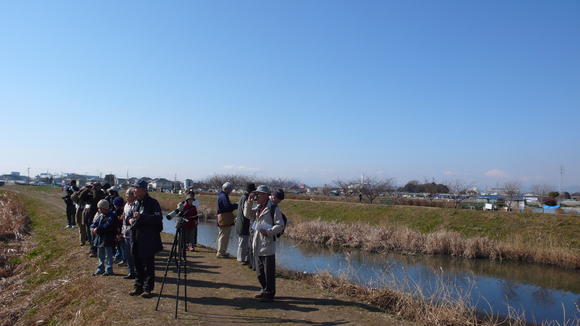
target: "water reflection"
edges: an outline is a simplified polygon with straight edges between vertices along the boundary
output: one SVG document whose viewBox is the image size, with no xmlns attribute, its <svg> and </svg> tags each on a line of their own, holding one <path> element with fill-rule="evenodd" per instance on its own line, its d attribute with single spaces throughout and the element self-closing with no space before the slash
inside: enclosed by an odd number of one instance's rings
<svg viewBox="0 0 580 326">
<path fill-rule="evenodd" d="M 495 262 L 487 260 L 471 260 L 440 256 L 414 256 L 395 254 L 377 254 L 356 250 L 334 250 L 308 244 L 301 244 L 285 238 L 279 238 L 277 252 L 277 263 L 280 267 L 296 271 L 312 273 L 327 271 L 336 276 L 344 276 L 354 282 L 377 288 L 387 286 L 429 296 L 439 291 L 442 287 L 448 290 L 451 297 L 464 297 L 482 311 L 489 311 L 490 306 L 494 313 L 508 314 L 508 305 L 518 310 L 526 312 L 526 320 L 531 321 L 555 320 L 562 323 L 565 308 L 567 319 L 572 320 L 580 315 L 580 279 L 579 272 L 556 267 L 509 262 Z M 215 248 L 217 229 L 214 223 L 203 223 L 199 225 L 198 243 Z M 232 231 L 228 253 L 235 255 L 237 244 L 237 238 Z M 165 232 L 174 232 L 175 226 L 173 221 L 164 220 Z"/>
</svg>

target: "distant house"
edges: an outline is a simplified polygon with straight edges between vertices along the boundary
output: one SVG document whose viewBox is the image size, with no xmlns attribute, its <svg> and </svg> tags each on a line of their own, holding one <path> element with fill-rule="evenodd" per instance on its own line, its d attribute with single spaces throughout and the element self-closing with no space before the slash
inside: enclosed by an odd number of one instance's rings
<svg viewBox="0 0 580 326">
<path fill-rule="evenodd" d="M 580 192 L 575 192 L 577 193 L 573 193 L 571 196 L 571 199 L 576 201 L 580 201 Z"/>
<path fill-rule="evenodd" d="M 173 190 L 174 186 L 173 182 L 167 179 L 163 178 L 157 178 L 152 180 L 149 184 L 149 186 L 152 190 L 164 192 L 162 191 L 169 191 Z"/>
</svg>

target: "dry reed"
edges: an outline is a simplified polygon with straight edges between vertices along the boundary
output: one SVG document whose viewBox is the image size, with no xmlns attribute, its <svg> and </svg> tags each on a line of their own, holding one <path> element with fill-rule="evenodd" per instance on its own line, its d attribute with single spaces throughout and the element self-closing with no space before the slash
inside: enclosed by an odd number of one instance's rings
<svg viewBox="0 0 580 326">
<path fill-rule="evenodd" d="M 428 297 L 424 295 L 417 286 L 414 295 L 404 291 L 390 288 L 371 288 L 351 283 L 345 277 L 336 277 L 327 272 L 316 274 L 305 274 L 282 270 L 281 274 L 286 277 L 303 281 L 335 294 L 347 296 L 363 303 L 371 305 L 397 317 L 427 325 L 444 325 L 448 326 L 471 325 L 526 325 L 522 316 L 513 316 L 501 317 L 491 314 L 478 313 L 468 302 L 466 294 L 457 298 L 453 298 L 448 288 L 442 285 L 437 289 L 436 293 Z"/>
<path fill-rule="evenodd" d="M 477 258 L 485 258 L 493 260 L 512 260 L 547 264 L 576 269 L 580 269 L 580 254 L 573 249 L 560 248 L 555 245 L 541 248 L 526 245 L 518 239 L 514 239 L 510 242 L 502 242 L 483 237 L 464 238 L 459 233 L 448 231 L 438 231 L 431 233 L 423 233 L 402 227 L 382 226 L 373 226 L 361 223 L 353 224 L 334 222 L 310 221 L 295 224 L 287 228 L 285 235 L 296 240 L 315 243 L 333 247 L 357 248 L 373 252 L 381 252 L 390 251 L 413 254 L 448 255 L 472 259 Z"/>
</svg>

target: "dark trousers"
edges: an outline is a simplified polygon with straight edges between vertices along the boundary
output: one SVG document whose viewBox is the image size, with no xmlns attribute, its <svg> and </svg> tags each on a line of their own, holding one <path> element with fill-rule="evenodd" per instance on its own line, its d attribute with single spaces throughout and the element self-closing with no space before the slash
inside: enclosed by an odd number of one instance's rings
<svg viewBox="0 0 580 326">
<path fill-rule="evenodd" d="M 274 298 L 276 290 L 275 287 L 275 254 L 270 256 L 257 256 L 255 261 L 257 265 L 256 269 L 258 280 L 262 288 L 262 294 L 267 297 Z"/>
<path fill-rule="evenodd" d="M 136 278 L 135 279 L 134 287 L 137 289 L 142 289 L 146 291 L 153 291 L 154 287 L 155 273 L 154 255 L 144 256 L 134 255 L 135 274 Z"/>
<path fill-rule="evenodd" d="M 71 202 L 66 202 L 66 206 L 67 222 L 69 226 L 72 226 L 76 224 L 75 216 L 76 212 L 76 208 L 74 204 Z"/>
</svg>

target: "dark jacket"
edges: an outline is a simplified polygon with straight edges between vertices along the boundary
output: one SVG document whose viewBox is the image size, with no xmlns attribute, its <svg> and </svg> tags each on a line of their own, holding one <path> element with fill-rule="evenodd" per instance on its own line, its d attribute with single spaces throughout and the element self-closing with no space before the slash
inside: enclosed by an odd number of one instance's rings
<svg viewBox="0 0 580 326">
<path fill-rule="evenodd" d="M 236 234 L 240 236 L 249 235 L 250 221 L 249 219 L 244 216 L 244 214 L 243 209 L 238 209 L 236 218 L 235 223 Z M 248 193 L 244 193 L 241 197 L 238 203 L 238 208 L 243 208 L 246 201 L 248 197 Z"/>
<path fill-rule="evenodd" d="M 217 214 L 220 214 L 228 212 L 232 212 L 238 208 L 238 204 L 232 204 L 229 199 L 229 196 L 224 191 L 220 191 L 218 194 L 217 210 Z"/>
<path fill-rule="evenodd" d="M 80 195 L 80 201 L 91 206 L 83 211 L 83 217 L 85 225 L 87 224 L 91 224 L 94 217 L 98 210 L 97 204 L 100 200 L 105 198 L 105 193 L 100 188 L 99 190 L 93 189 L 84 189 Z"/>
<path fill-rule="evenodd" d="M 141 216 L 135 220 L 131 229 L 132 233 L 132 238 L 133 244 L 132 248 L 133 254 L 142 257 L 152 256 L 159 251 L 162 250 L 162 244 L 160 234 L 163 229 L 162 212 L 158 201 L 146 194 L 144 198 L 136 201 L 136 207 L 135 211 L 139 212 Z"/>
<path fill-rule="evenodd" d="M 94 247 L 113 247 L 116 233 L 117 224 L 116 222 L 117 218 L 114 211 L 110 210 L 107 214 L 99 213 L 98 214 L 95 221 L 91 226 L 91 228 L 96 228 L 96 234 L 93 243 Z"/>
<path fill-rule="evenodd" d="M 74 204 L 71 198 L 71 195 L 75 192 L 79 190 L 80 189 L 76 186 L 69 185 L 64 188 L 64 192 L 62 197 L 66 204 L 68 205 L 72 205 Z"/>
</svg>

